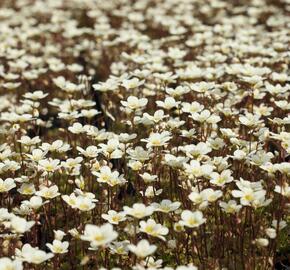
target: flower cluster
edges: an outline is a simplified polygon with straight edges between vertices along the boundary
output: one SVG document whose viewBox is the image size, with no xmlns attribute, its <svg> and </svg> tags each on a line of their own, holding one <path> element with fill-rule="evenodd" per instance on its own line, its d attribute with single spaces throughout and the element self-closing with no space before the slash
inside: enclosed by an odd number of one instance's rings
<svg viewBox="0 0 290 270">
<path fill-rule="evenodd" d="M 220 0 L 105 0 L 46 0 L 19 0 L 0 2 L 0 249 L 0 270 L 53 269 L 162 269 L 166 270 L 227 269 L 272 269 L 287 264 L 287 222 L 289 218 L 290 135 L 289 74 L 289 0 L 224 1 Z"/>
</svg>

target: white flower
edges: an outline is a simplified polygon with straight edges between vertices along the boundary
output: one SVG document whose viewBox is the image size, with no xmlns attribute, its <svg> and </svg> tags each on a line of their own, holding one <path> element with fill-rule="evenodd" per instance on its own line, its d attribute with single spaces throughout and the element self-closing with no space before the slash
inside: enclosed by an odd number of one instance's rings
<svg viewBox="0 0 290 270">
<path fill-rule="evenodd" d="M 40 160 L 39 163 L 39 168 L 44 171 L 49 172 L 53 172 L 59 169 L 59 166 L 60 160 L 56 159 L 43 159 L 45 160 Z"/>
<path fill-rule="evenodd" d="M 182 102 L 182 110 L 183 112 L 192 114 L 202 111 L 204 109 L 204 105 L 201 105 L 199 102 L 195 101 L 191 103 L 184 102 L 183 104 Z"/>
<path fill-rule="evenodd" d="M 181 203 L 179 202 L 173 202 L 167 199 L 163 199 L 160 203 L 152 203 L 152 205 L 155 209 L 156 212 L 161 212 L 168 213 L 176 210 L 180 207 Z"/>
<path fill-rule="evenodd" d="M 44 251 L 38 249 L 38 247 L 33 247 L 29 244 L 24 244 L 21 250 L 17 249 L 16 252 L 17 257 L 21 258 L 20 259 L 29 263 L 36 264 L 40 264 L 45 261 L 50 259 L 54 256 L 53 253 L 47 253 Z"/>
<path fill-rule="evenodd" d="M 137 134 L 135 133 L 130 134 L 126 133 L 123 133 L 119 134 L 118 138 L 120 142 L 125 143 L 130 143 L 128 142 L 136 138 L 137 136 Z"/>
<path fill-rule="evenodd" d="M 90 146 L 88 146 L 85 150 L 82 148 L 78 146 L 77 149 L 81 154 L 88 158 L 93 158 L 97 157 L 100 151 L 96 146 L 92 145 Z"/>
<path fill-rule="evenodd" d="M 182 59 L 187 53 L 188 52 L 184 51 L 177 47 L 169 47 L 168 52 L 168 56 L 171 58 L 175 60 L 178 59 Z"/>
<path fill-rule="evenodd" d="M 255 203 L 256 202 L 260 200 L 264 200 L 266 193 L 266 191 L 261 189 L 257 190 L 256 190 L 250 186 L 244 186 L 238 182 L 237 183 L 237 184 L 240 190 L 234 190 L 232 191 L 232 195 L 236 198 L 240 198 L 240 202 L 241 204 L 246 206 L 249 205 L 254 205 Z"/>
<path fill-rule="evenodd" d="M 31 138 L 27 136 L 22 136 L 20 140 L 17 141 L 20 142 L 22 144 L 29 146 L 37 144 L 41 142 L 40 138 L 38 137 L 40 136 L 37 136 L 33 138 Z"/>
<path fill-rule="evenodd" d="M 156 196 L 158 196 L 162 193 L 163 189 L 156 189 L 152 186 L 148 186 L 145 191 L 144 193 L 144 191 L 140 191 L 140 192 L 142 195 L 143 196 L 150 198 L 152 198 Z"/>
<path fill-rule="evenodd" d="M 140 221 L 140 231 L 152 236 L 157 237 L 165 241 L 165 239 L 164 235 L 167 235 L 169 231 L 168 228 L 165 227 L 160 224 L 157 224 L 153 219 L 149 219 L 145 222 L 146 221 Z"/>
<path fill-rule="evenodd" d="M 48 97 L 48 93 L 43 93 L 43 91 L 39 90 L 36 91 L 28 93 L 25 93 L 23 96 L 28 99 L 30 99 L 34 101 L 45 98 L 47 95 Z"/>
<path fill-rule="evenodd" d="M 198 210 L 194 212 L 193 212 L 189 210 L 184 210 L 181 214 L 181 219 L 183 219 L 179 222 L 182 226 L 186 226 L 192 228 L 198 227 L 203 224 L 206 220 L 203 216 L 202 212 Z"/>
<path fill-rule="evenodd" d="M 121 101 L 121 104 L 125 107 L 131 110 L 139 110 L 143 108 L 147 105 L 148 101 L 148 99 L 147 98 L 143 98 L 139 99 L 137 97 L 133 96 L 129 96 L 127 99 L 127 101 Z"/>
<path fill-rule="evenodd" d="M 113 91 L 117 90 L 119 85 L 119 82 L 113 79 L 109 78 L 106 82 L 101 82 L 98 84 L 94 84 L 93 87 L 96 91 L 104 92 Z"/>
<path fill-rule="evenodd" d="M 140 140 L 148 143 L 147 144 L 146 146 L 149 148 L 152 147 L 156 147 L 165 146 L 172 137 L 170 135 L 172 134 L 168 133 L 170 132 L 164 131 L 160 133 L 151 133 L 149 137 L 150 138 Z"/>
<path fill-rule="evenodd" d="M 235 150 L 233 154 L 235 155 L 231 156 L 232 158 L 238 160 L 242 160 L 246 158 L 247 157 L 247 153 L 245 151 L 238 149 L 239 150 Z"/>
<path fill-rule="evenodd" d="M 139 171 L 143 166 L 143 164 L 139 161 L 134 160 L 130 160 L 128 163 L 128 167 L 129 167 L 134 171 Z"/>
<path fill-rule="evenodd" d="M 127 240 L 123 240 L 125 241 L 117 242 L 116 241 L 111 243 L 109 247 L 110 247 L 111 252 L 114 254 L 123 255 L 128 254 L 128 245 L 131 243 Z"/>
<path fill-rule="evenodd" d="M 188 176 L 192 178 L 195 178 L 203 176 L 210 176 L 214 168 L 212 165 L 208 164 L 201 165 L 199 161 L 195 160 L 191 160 L 190 163 L 191 164 L 184 163 L 185 171 Z"/>
<path fill-rule="evenodd" d="M 201 111 L 200 113 L 196 112 L 191 114 L 189 117 L 193 119 L 198 122 L 203 123 L 205 122 L 209 124 L 215 124 L 222 120 L 221 119 L 218 115 L 213 114 L 212 115 L 210 111 L 206 109 L 206 110 Z"/>
<path fill-rule="evenodd" d="M 178 131 L 180 127 L 184 125 L 185 123 L 185 121 L 184 120 L 180 120 L 180 118 L 178 117 L 174 117 L 176 118 L 171 118 L 166 122 L 168 123 L 165 123 L 167 127 L 171 130 L 173 130 Z"/>
<path fill-rule="evenodd" d="M 194 91 L 201 93 L 207 93 L 208 91 L 212 91 L 214 89 L 215 85 L 216 84 L 212 82 L 200 81 L 202 82 L 192 83 L 188 84 L 189 87 Z"/>
<path fill-rule="evenodd" d="M 107 144 L 104 144 L 102 143 L 98 145 L 101 147 L 101 152 L 107 157 L 111 159 L 118 159 L 122 157 L 123 153 L 121 149 L 119 148 L 121 148 L 123 144 L 120 144 L 118 138 L 112 138 L 114 139 L 109 139 L 107 142 Z"/>
<path fill-rule="evenodd" d="M 23 183 L 19 189 L 16 190 L 21 194 L 26 195 L 31 195 L 35 193 L 35 186 L 31 183 Z"/>
<path fill-rule="evenodd" d="M 184 163 L 186 163 L 187 162 L 189 158 L 181 156 L 175 156 L 171 154 L 165 154 L 164 157 L 164 163 L 173 168 L 182 168 Z"/>
<path fill-rule="evenodd" d="M 0 193 L 2 193 L 7 192 L 15 187 L 16 187 L 16 185 L 14 181 L 14 179 L 10 178 L 8 178 L 4 180 L 3 181 L 0 177 Z"/>
<path fill-rule="evenodd" d="M 264 247 L 268 246 L 269 242 L 269 240 L 265 238 L 257 238 L 259 239 L 255 239 L 254 241 L 256 245 L 260 247 Z"/>
<path fill-rule="evenodd" d="M 282 173 L 282 174 L 286 174 L 287 176 L 289 175 L 290 177 L 290 163 L 288 162 L 284 162 L 280 163 L 274 164 L 275 170 L 276 170 Z M 287 189 L 287 184 L 285 186 L 286 188 L 286 192 L 288 188 Z"/>
<path fill-rule="evenodd" d="M 52 244 L 48 243 L 46 245 L 53 253 L 58 254 L 63 254 L 68 252 L 69 242 L 66 241 L 62 242 L 59 240 L 55 239 Z"/>
<path fill-rule="evenodd" d="M 140 219 L 144 217 L 149 216 L 154 212 L 154 207 L 150 206 L 147 206 L 141 203 L 135 203 L 132 208 L 128 207 L 129 206 L 124 206 L 123 208 L 126 214 L 134 217 Z"/>
<path fill-rule="evenodd" d="M 82 196 L 78 196 L 75 201 L 75 207 L 80 210 L 83 211 L 89 211 L 93 209 L 94 207 L 95 209 L 95 202 L 94 204 L 95 199 L 93 199 L 86 197 Z"/>
<path fill-rule="evenodd" d="M 87 118 L 92 118 L 97 115 L 101 114 L 101 112 L 99 112 L 99 111 L 95 109 L 91 109 L 87 110 L 83 109 L 84 110 L 81 110 L 82 117 L 83 116 Z"/>
<path fill-rule="evenodd" d="M 26 154 L 28 158 L 29 157 L 32 160 L 36 162 L 40 161 L 40 160 L 44 159 L 44 158 L 47 153 L 47 151 L 44 151 L 40 149 L 36 149 L 32 150 L 31 154 Z"/>
<path fill-rule="evenodd" d="M 272 226 L 276 229 L 278 228 L 278 230 L 282 230 L 283 229 L 287 226 L 287 222 L 283 220 L 280 220 L 279 224 L 277 220 L 273 220 L 272 222 Z"/>
<path fill-rule="evenodd" d="M 119 175 L 119 172 L 117 171 L 112 172 L 109 166 L 104 166 L 102 167 L 101 167 L 99 172 L 96 172 L 93 174 L 97 176 L 97 181 L 100 183 L 106 183 L 111 186 L 122 184 L 125 182 L 126 182 L 122 175 Z"/>
<path fill-rule="evenodd" d="M 13 232 L 21 234 L 26 232 L 30 230 L 31 228 L 35 223 L 34 221 L 26 221 L 26 219 L 17 216 L 13 216 L 10 221 L 11 223 L 11 227 Z"/>
<path fill-rule="evenodd" d="M 65 233 L 61 230 L 54 230 L 54 238 L 57 240 L 62 241 L 63 237 L 67 234 Z"/>
<path fill-rule="evenodd" d="M 211 182 L 213 185 L 220 186 L 220 187 L 226 185 L 224 184 L 229 183 L 233 181 L 233 177 L 231 175 L 231 171 L 229 170 L 225 170 L 221 172 L 223 173 L 218 174 L 220 173 L 213 172 L 210 176 L 211 176 L 210 184 Z"/>
<path fill-rule="evenodd" d="M 143 269 L 147 269 L 151 270 L 162 269 L 160 268 L 167 270 L 171 270 L 173 269 L 162 268 L 163 259 L 159 259 L 155 261 L 153 257 L 149 257 L 145 260 L 143 260 L 139 263 L 141 264 L 136 266 L 138 266 L 140 270 Z"/>
<path fill-rule="evenodd" d="M 84 88 L 84 85 L 82 84 L 78 85 L 69 81 L 66 81 L 64 77 L 60 76 L 58 77 L 53 79 L 53 81 L 55 84 L 56 85 L 64 91 L 68 93 L 72 93 L 79 92 Z"/>
<path fill-rule="evenodd" d="M 260 119 L 260 115 L 256 115 L 249 113 L 248 112 L 245 116 L 241 116 L 240 115 L 239 120 L 241 123 L 242 124 L 249 127 L 253 127 L 257 126 L 263 122 Z"/>
<path fill-rule="evenodd" d="M 144 113 L 142 118 L 138 117 L 135 117 L 134 119 L 134 123 L 137 124 L 142 124 L 148 126 L 161 122 L 164 118 L 168 117 L 168 115 L 164 115 L 164 111 L 162 110 L 158 110 L 156 111 L 155 111 L 153 116 L 148 114 L 149 113 Z"/>
<path fill-rule="evenodd" d="M 85 132 L 85 130 L 82 124 L 77 122 L 72 125 L 73 126 L 68 127 L 68 130 L 74 134 L 79 134 Z"/>
<path fill-rule="evenodd" d="M 194 205 L 198 205 L 203 203 L 204 201 L 204 199 L 200 192 L 197 191 L 199 190 L 194 189 L 196 190 L 194 190 L 190 193 L 188 197 L 194 204 Z M 207 202 L 206 204 L 203 205 L 206 206 L 207 206 Z"/>
<path fill-rule="evenodd" d="M 174 89 L 175 88 L 166 88 L 166 93 L 174 97 L 178 97 L 183 95 L 191 91 L 190 90 L 188 87 L 184 86 L 178 86 Z"/>
<path fill-rule="evenodd" d="M 176 82 L 176 78 L 179 76 L 176 75 L 172 73 L 174 72 L 166 72 L 164 73 L 155 73 L 153 74 L 155 78 L 157 78 L 161 81 L 169 83 L 172 82 L 172 83 Z"/>
<path fill-rule="evenodd" d="M 228 202 L 220 202 L 219 204 L 221 208 L 222 208 L 224 212 L 232 214 L 232 213 L 236 213 L 240 211 L 239 210 L 243 207 L 242 206 L 237 204 L 237 202 L 233 200 L 229 200 Z"/>
<path fill-rule="evenodd" d="M 106 220 L 112 224 L 119 224 L 119 222 L 126 220 L 126 216 L 125 212 L 117 212 L 113 210 L 110 210 L 109 209 L 108 214 L 102 214 L 102 218 Z"/>
<path fill-rule="evenodd" d="M 210 188 L 208 188 L 203 190 L 200 192 L 201 198 L 202 196 L 203 201 L 212 202 L 214 202 L 221 197 L 222 197 L 223 194 L 221 190 L 214 190 Z"/>
<path fill-rule="evenodd" d="M 277 235 L 276 230 L 277 229 L 271 228 L 267 228 L 265 231 L 267 235 L 270 239 L 272 239 L 276 238 Z"/>
<path fill-rule="evenodd" d="M 122 83 L 122 86 L 126 88 L 127 89 L 132 89 L 137 87 L 143 84 L 144 82 L 144 80 L 141 81 L 137 78 L 133 78 L 131 79 L 124 79 Z"/>
<path fill-rule="evenodd" d="M 7 257 L 2 257 L 4 258 L 0 258 L 0 269 L 3 270 L 23 270 L 22 262 L 16 259 L 17 260 L 11 260 L 11 259 Z"/>
<path fill-rule="evenodd" d="M 289 78 L 288 74 L 286 73 L 281 73 L 273 72 L 271 75 L 271 79 L 274 81 L 284 82 L 288 80 Z"/>
<path fill-rule="evenodd" d="M 147 240 L 143 239 L 140 241 L 139 241 L 137 245 L 131 245 L 133 244 L 128 245 L 129 250 L 137 256 L 137 257 L 144 258 L 152 254 L 156 251 L 157 247 L 158 246 L 152 245 L 150 245 L 150 244 Z"/>
<path fill-rule="evenodd" d="M 29 207 L 35 210 L 39 209 L 43 204 L 43 201 L 41 197 L 39 196 L 32 196 L 29 201 L 23 201 L 22 203 L 26 204 Z"/>
<path fill-rule="evenodd" d="M 288 183 L 283 183 L 285 184 L 281 186 L 277 185 L 275 186 L 274 191 L 288 198 L 290 198 L 290 187 Z"/>
<path fill-rule="evenodd" d="M 69 195 L 63 195 L 61 196 L 63 200 L 73 208 L 76 208 L 77 200 L 77 198 L 75 194 L 73 193 L 68 196 Z"/>
<path fill-rule="evenodd" d="M 196 145 L 190 144 L 191 145 L 186 145 L 180 149 L 184 152 L 185 152 L 188 157 L 193 158 L 197 158 L 201 156 L 203 156 L 211 152 L 212 150 L 210 146 L 206 143 L 202 142 L 200 142 Z"/>
<path fill-rule="evenodd" d="M 36 195 L 43 197 L 46 199 L 52 199 L 60 195 L 60 193 L 58 191 L 58 186 L 56 185 L 55 185 L 48 187 L 44 186 L 40 186 L 40 190 L 36 192 Z"/>
<path fill-rule="evenodd" d="M 88 224 L 85 226 L 84 233 L 85 234 L 81 235 L 81 239 L 84 241 L 88 241 L 90 242 L 92 247 L 104 246 L 105 245 L 111 242 L 117 238 L 118 234 L 118 233 L 113 230 L 113 226 L 109 223 L 106 223 L 105 225 L 99 226 Z"/>
<path fill-rule="evenodd" d="M 159 107 L 169 110 L 175 107 L 178 107 L 180 103 L 181 102 L 177 102 L 173 97 L 166 97 L 163 103 L 163 101 L 156 101 L 156 103 Z"/>
<path fill-rule="evenodd" d="M 210 139 L 208 140 L 211 148 L 215 150 L 218 150 L 224 147 L 225 145 L 225 143 L 223 139 L 216 137 L 218 138 L 212 139 Z"/>
<path fill-rule="evenodd" d="M 261 166 L 266 164 L 275 156 L 270 152 L 266 153 L 265 151 L 258 151 L 254 154 L 250 154 L 250 155 L 249 159 L 251 163 L 257 166 Z"/>
<path fill-rule="evenodd" d="M 157 175 L 152 175 L 146 172 L 142 174 L 139 174 L 144 181 L 145 183 L 149 183 L 153 182 L 157 180 Z"/>
<path fill-rule="evenodd" d="M 9 213 L 7 208 L 0 208 L 0 219 L 1 223 L 2 221 L 11 219 L 14 215 L 15 214 Z"/>
<path fill-rule="evenodd" d="M 130 149 L 129 148 L 128 153 L 131 159 L 138 160 L 142 162 L 143 162 L 150 159 L 151 156 L 150 151 L 146 150 L 145 151 L 142 147 L 138 146 L 134 149 Z"/>
<path fill-rule="evenodd" d="M 51 144 L 47 143 L 43 143 L 40 148 L 45 151 L 56 152 L 63 153 L 69 150 L 70 149 L 70 145 L 66 143 L 61 140 L 56 140 Z M 56 162 L 55 160 L 54 162 Z"/>
<path fill-rule="evenodd" d="M 72 228 L 74 229 L 70 229 L 68 232 L 73 238 L 80 239 L 80 234 L 76 228 Z"/>
</svg>

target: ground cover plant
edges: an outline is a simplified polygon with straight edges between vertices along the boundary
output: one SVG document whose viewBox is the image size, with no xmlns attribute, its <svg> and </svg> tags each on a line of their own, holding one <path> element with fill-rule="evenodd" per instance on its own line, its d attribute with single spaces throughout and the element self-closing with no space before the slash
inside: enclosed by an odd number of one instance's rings
<svg viewBox="0 0 290 270">
<path fill-rule="evenodd" d="M 219 0 L 69 0 L 1 0 L 0 5 L 0 270 L 91 269 L 238 270 L 289 269 L 289 197 L 290 153 L 289 52 L 290 1 L 286 0 L 223 1 Z"/>
</svg>

